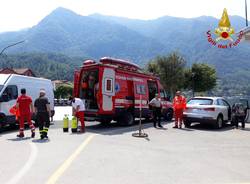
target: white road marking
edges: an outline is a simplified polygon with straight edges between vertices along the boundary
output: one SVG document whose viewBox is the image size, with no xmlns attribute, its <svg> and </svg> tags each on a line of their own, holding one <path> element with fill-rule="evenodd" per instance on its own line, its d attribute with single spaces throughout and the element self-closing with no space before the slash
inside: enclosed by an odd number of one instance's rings
<svg viewBox="0 0 250 184">
<path fill-rule="evenodd" d="M 20 171 L 13 177 L 12 178 L 9 182 L 6 183 L 8 184 L 17 184 L 21 179 L 29 170 L 33 164 L 36 159 L 38 152 L 38 150 L 35 144 L 34 143 L 30 143 L 31 149 L 31 153 L 29 159 Z"/>
</svg>

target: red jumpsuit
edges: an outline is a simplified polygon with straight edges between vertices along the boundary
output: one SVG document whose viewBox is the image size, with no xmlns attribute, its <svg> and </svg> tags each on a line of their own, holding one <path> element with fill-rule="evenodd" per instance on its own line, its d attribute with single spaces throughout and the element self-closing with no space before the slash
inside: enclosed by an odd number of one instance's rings
<svg viewBox="0 0 250 184">
<path fill-rule="evenodd" d="M 27 121 L 31 129 L 32 134 L 32 138 L 34 136 L 35 128 L 35 127 L 31 121 L 31 116 L 30 105 L 32 104 L 32 100 L 31 97 L 24 95 L 22 95 L 18 97 L 17 102 L 19 105 L 18 109 L 19 109 L 20 116 L 19 117 L 19 130 L 20 134 L 19 134 L 22 138 L 24 135 L 24 124 L 25 120 Z"/>
<path fill-rule="evenodd" d="M 80 120 L 81 124 L 81 131 L 84 132 L 85 132 L 85 128 L 84 115 L 84 111 L 77 111 L 79 112 L 75 112 L 77 113 L 75 114 L 78 119 Z"/>
<path fill-rule="evenodd" d="M 176 96 L 175 97 L 173 101 L 173 105 L 175 118 L 175 127 L 177 127 L 181 128 L 183 119 L 183 112 L 186 107 L 186 98 L 184 96 L 178 95 Z M 178 124 L 179 121 L 179 126 Z"/>
<path fill-rule="evenodd" d="M 73 111 L 73 115 L 74 115 L 80 120 L 81 124 L 81 132 L 85 132 L 85 128 L 84 115 L 85 106 L 82 100 L 78 98 L 74 98 L 74 100 L 72 102 Z"/>
</svg>

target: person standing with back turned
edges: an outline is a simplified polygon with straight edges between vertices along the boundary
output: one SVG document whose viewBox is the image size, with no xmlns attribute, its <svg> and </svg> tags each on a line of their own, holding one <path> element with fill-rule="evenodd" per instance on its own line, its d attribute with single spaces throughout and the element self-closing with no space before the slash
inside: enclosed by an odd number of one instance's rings
<svg viewBox="0 0 250 184">
<path fill-rule="evenodd" d="M 19 134 L 16 136 L 21 138 L 24 137 L 24 124 L 25 120 L 27 121 L 31 129 L 31 137 L 34 138 L 35 136 L 35 127 L 31 121 L 31 116 L 33 112 L 33 106 L 31 97 L 27 96 L 26 93 L 26 89 L 22 88 L 24 89 L 21 89 L 21 96 L 18 97 L 16 105 L 16 108 L 19 109 L 20 116 L 19 117 Z"/>
<path fill-rule="evenodd" d="M 36 99 L 34 104 L 35 108 L 36 118 L 37 118 L 37 122 L 39 126 L 40 137 L 41 139 L 48 138 L 48 130 L 50 125 L 50 121 L 49 117 L 51 116 L 50 105 L 50 104 L 47 97 L 45 97 L 46 92 L 44 91 L 46 90 L 42 89 L 40 91 L 39 98 Z"/>
</svg>

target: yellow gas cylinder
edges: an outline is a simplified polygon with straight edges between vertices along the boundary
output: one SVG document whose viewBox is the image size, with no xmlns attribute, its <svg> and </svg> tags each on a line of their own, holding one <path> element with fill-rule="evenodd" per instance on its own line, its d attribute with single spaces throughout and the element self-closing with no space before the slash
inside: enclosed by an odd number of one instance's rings
<svg viewBox="0 0 250 184">
<path fill-rule="evenodd" d="M 63 120 L 63 132 L 68 132 L 69 124 L 69 119 L 67 114 L 65 114 Z"/>
<path fill-rule="evenodd" d="M 71 129 L 72 133 L 78 132 L 77 131 L 78 126 L 77 119 L 75 116 L 73 116 L 71 124 Z"/>
</svg>

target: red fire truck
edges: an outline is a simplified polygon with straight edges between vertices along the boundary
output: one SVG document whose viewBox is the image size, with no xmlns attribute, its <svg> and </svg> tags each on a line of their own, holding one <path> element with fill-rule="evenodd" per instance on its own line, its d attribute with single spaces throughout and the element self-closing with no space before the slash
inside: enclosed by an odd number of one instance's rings
<svg viewBox="0 0 250 184">
<path fill-rule="evenodd" d="M 160 83 L 159 78 L 151 74 L 148 74 L 142 71 L 139 66 L 128 61 L 105 57 L 98 62 L 91 60 L 87 60 L 83 62 L 83 66 L 77 71 L 75 71 L 74 78 L 74 96 L 83 99 L 86 108 L 85 115 L 85 119 L 91 121 L 99 121 L 104 124 L 109 124 L 113 119 L 122 125 L 131 125 L 136 117 L 140 117 L 148 119 L 152 117 L 152 111 L 148 104 L 151 99 L 153 99 L 156 93 L 161 97 L 163 118 L 164 116 L 167 121 L 173 118 L 173 112 L 172 103 L 167 100 L 167 95 Z"/>
</svg>

